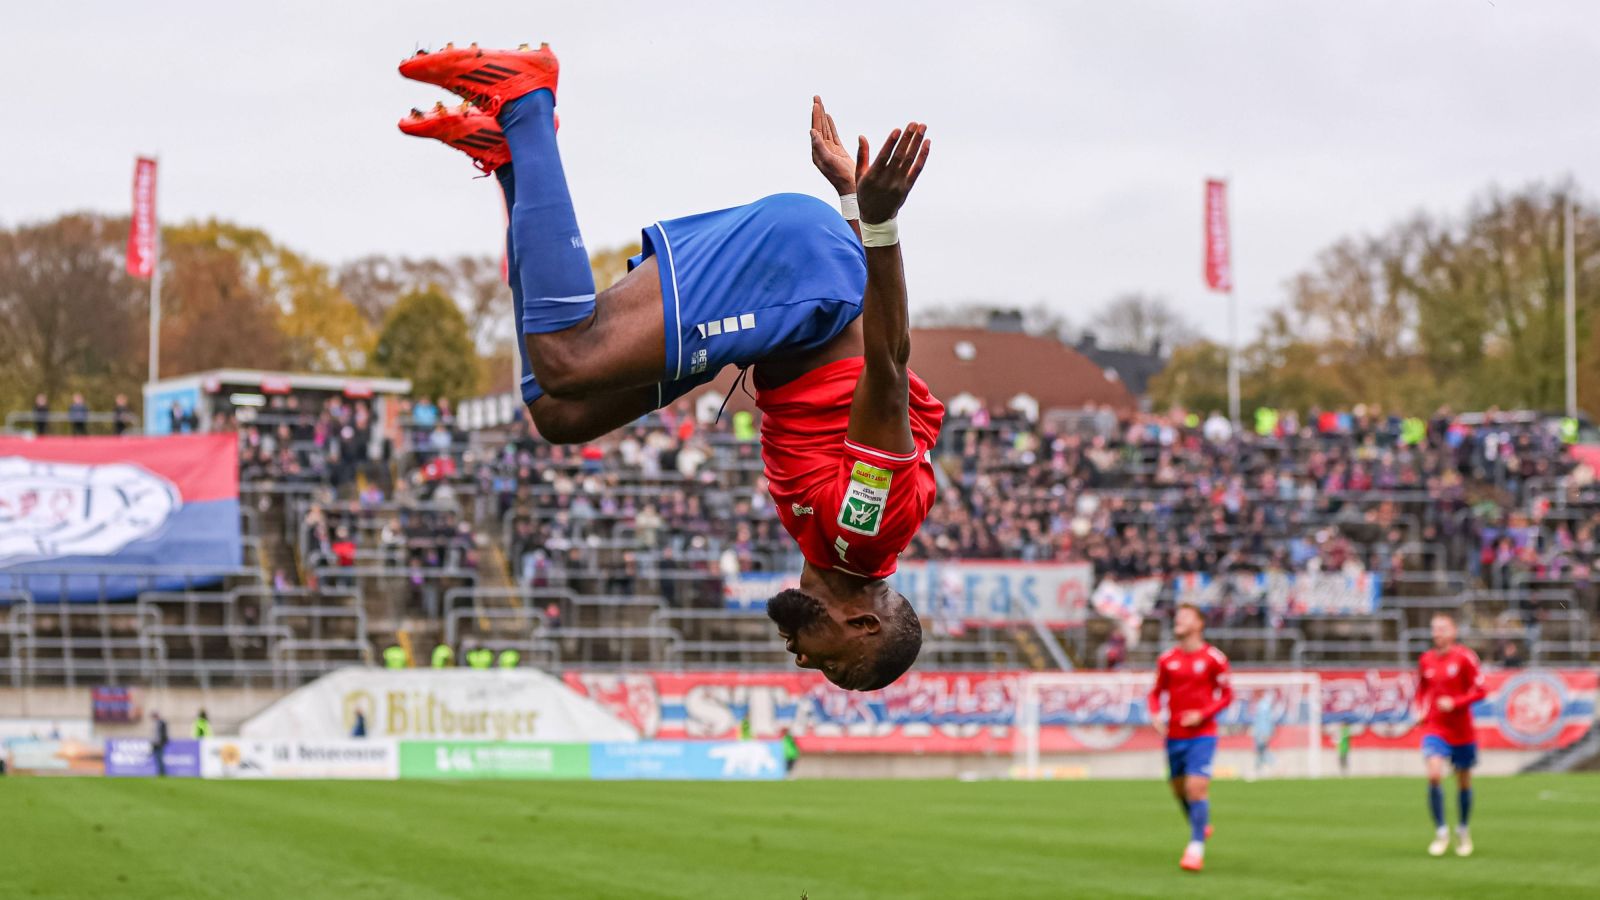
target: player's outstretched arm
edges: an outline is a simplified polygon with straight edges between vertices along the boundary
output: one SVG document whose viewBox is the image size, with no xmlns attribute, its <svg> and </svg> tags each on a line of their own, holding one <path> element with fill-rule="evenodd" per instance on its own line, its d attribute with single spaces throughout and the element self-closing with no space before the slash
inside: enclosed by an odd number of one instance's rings
<svg viewBox="0 0 1600 900">
<path fill-rule="evenodd" d="M 914 122 L 892 132 L 875 159 L 868 164 L 869 146 L 865 137 L 859 139 L 856 179 L 867 268 L 867 279 L 861 316 L 864 348 L 864 368 L 852 399 L 848 436 L 851 441 L 888 453 L 903 454 L 915 451 L 909 420 L 909 375 L 910 337 L 908 305 L 902 259 L 894 220 L 925 164 L 932 144 L 926 138 L 926 126 Z"/>
<path fill-rule="evenodd" d="M 827 111 L 820 96 L 814 96 L 811 112 L 810 137 L 813 163 L 841 198 L 841 211 L 859 238 L 860 232 L 859 213 L 848 210 L 845 198 L 850 198 L 850 203 L 854 203 L 856 194 L 856 160 L 843 144 L 833 118 Z"/>
</svg>

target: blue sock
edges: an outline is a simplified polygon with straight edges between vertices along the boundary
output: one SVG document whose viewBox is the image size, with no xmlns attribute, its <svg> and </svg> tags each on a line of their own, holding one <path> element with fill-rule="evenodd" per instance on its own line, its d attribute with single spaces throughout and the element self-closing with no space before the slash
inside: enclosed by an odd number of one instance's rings
<svg viewBox="0 0 1600 900">
<path fill-rule="evenodd" d="M 1191 841 L 1201 842 L 1205 841 L 1205 831 L 1209 818 L 1209 800 L 1199 800 L 1189 803 L 1189 819 L 1191 830 Z"/>
<path fill-rule="evenodd" d="M 518 258 L 511 230 L 507 227 L 507 258 L 508 280 L 512 295 L 515 331 L 515 341 L 520 360 L 520 386 L 524 404 L 530 404 L 544 393 L 535 380 L 523 336 L 523 293 L 518 270 Z M 495 173 L 503 191 L 508 212 L 515 207 L 515 181 L 512 166 L 500 166 Z"/>
<path fill-rule="evenodd" d="M 580 233 L 556 143 L 553 115 L 554 99 L 549 90 L 537 90 L 503 106 L 498 118 L 509 148 L 516 187 L 511 213 L 511 244 L 515 250 L 515 267 L 511 276 L 521 282 L 523 331 L 531 335 L 562 331 L 587 319 L 594 312 L 596 291 L 588 256 Z"/>
<path fill-rule="evenodd" d="M 1430 809 L 1436 828 L 1445 828 L 1444 801 L 1442 787 L 1438 784 L 1430 782 L 1428 796 Z"/>
<path fill-rule="evenodd" d="M 1458 794 L 1459 812 L 1459 823 L 1460 827 L 1464 828 L 1468 827 L 1472 803 L 1473 795 L 1472 789 L 1468 788 L 1466 789 L 1461 789 Z"/>
</svg>

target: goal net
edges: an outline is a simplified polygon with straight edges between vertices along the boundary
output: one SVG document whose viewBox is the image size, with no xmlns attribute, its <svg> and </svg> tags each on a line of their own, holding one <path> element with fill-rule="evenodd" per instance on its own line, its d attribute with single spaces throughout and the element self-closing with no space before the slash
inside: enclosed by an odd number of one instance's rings
<svg viewBox="0 0 1600 900">
<path fill-rule="evenodd" d="M 1028 673 L 1019 677 L 1015 715 L 1015 776 L 1022 778 L 1080 777 L 1091 774 L 1127 777 L 1148 777 L 1158 767 L 1165 772 L 1163 742 L 1151 727 L 1146 700 L 1155 675 L 1153 671 Z M 1234 692 L 1234 702 L 1217 716 L 1219 745 L 1214 771 L 1221 777 L 1319 777 L 1322 753 L 1320 677 L 1309 673 L 1234 673 L 1230 677 Z"/>
</svg>

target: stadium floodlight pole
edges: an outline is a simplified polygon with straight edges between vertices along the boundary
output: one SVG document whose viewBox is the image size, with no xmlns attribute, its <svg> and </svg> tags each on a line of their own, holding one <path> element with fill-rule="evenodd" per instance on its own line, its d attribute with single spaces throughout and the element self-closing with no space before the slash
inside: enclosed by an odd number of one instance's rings
<svg viewBox="0 0 1600 900">
<path fill-rule="evenodd" d="M 1565 398 L 1566 416 L 1576 419 L 1578 413 L 1576 367 L 1575 282 L 1575 216 L 1573 200 L 1569 191 L 1564 204 L 1564 247 L 1565 357 Z"/>
</svg>

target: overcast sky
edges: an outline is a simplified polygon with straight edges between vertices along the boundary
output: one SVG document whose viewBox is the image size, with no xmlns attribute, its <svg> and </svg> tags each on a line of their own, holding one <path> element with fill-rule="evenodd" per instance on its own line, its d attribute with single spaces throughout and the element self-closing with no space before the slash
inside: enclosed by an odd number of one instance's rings
<svg viewBox="0 0 1600 900">
<path fill-rule="evenodd" d="M 1210 333 L 1222 334 L 1225 304 L 1201 285 L 1201 183 L 1208 174 L 1232 177 L 1236 282 L 1246 323 L 1282 297 L 1283 282 L 1340 235 L 1380 229 L 1417 208 L 1453 214 L 1485 187 L 1575 176 L 1592 194 L 1600 179 L 1600 4 L 1589 0 L 1432 0 L 988 3 L 541 2 L 156 2 L 6 3 L 0 70 L 0 225 L 37 220 L 75 209 L 126 212 L 133 155 L 160 153 L 163 220 L 216 216 L 263 228 L 288 245 L 333 263 L 368 254 L 496 254 L 503 224 L 498 188 L 445 146 L 399 135 L 395 120 L 448 95 L 397 76 L 395 65 L 417 47 L 475 40 L 489 46 L 548 40 L 561 57 L 562 151 L 587 243 L 595 249 L 635 239 L 639 225 L 793 190 L 832 196 L 809 162 L 806 127 L 810 95 L 821 93 L 845 133 L 880 138 L 910 118 L 930 123 L 933 159 L 901 218 L 913 307 L 968 301 L 1052 305 L 1080 325 L 1117 291 L 1148 290 L 1170 297 Z"/>
</svg>

